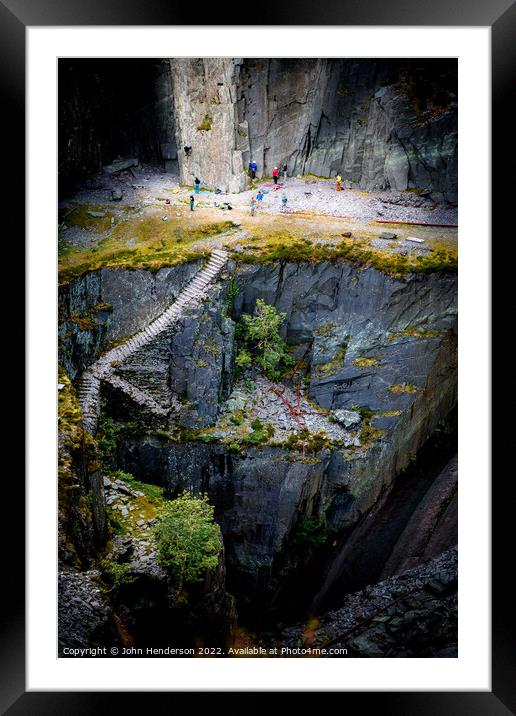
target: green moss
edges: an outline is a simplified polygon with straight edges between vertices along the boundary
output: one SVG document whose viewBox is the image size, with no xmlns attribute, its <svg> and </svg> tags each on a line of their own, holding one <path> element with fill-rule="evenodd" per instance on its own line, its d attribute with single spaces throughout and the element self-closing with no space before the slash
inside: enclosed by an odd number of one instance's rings
<svg viewBox="0 0 516 716">
<path fill-rule="evenodd" d="M 293 543 L 302 551 L 304 556 L 313 554 L 316 550 L 327 542 L 329 535 L 324 523 L 321 519 L 315 516 L 304 517 L 298 525 L 294 532 Z"/>
<path fill-rule="evenodd" d="M 313 244 L 309 241 L 300 239 L 293 231 L 268 230 L 266 235 L 261 236 L 255 232 L 254 241 L 258 250 L 235 254 L 234 259 L 239 262 L 255 264 L 273 261 L 318 263 L 324 261 L 332 262 L 343 260 L 361 268 L 374 268 L 392 276 L 398 277 L 411 273 L 456 272 L 458 263 L 456 252 L 442 245 L 432 250 L 426 256 L 406 255 L 373 247 L 367 239 L 344 239 L 336 245 Z"/>
<path fill-rule="evenodd" d="M 220 357 L 222 353 L 222 348 L 213 337 L 209 336 L 204 342 L 202 348 L 203 346 L 204 351 L 213 357 Z"/>
<path fill-rule="evenodd" d="M 323 450 L 332 446 L 332 442 L 324 432 L 311 433 L 307 430 L 304 430 L 299 433 L 292 433 L 283 444 L 283 447 L 289 450 L 315 454 Z"/>
<path fill-rule="evenodd" d="M 389 386 L 388 392 L 392 394 L 413 393 L 417 392 L 418 388 L 415 385 L 404 383 L 400 384 L 396 384 Z"/>
<path fill-rule="evenodd" d="M 208 222 L 200 216 L 188 216 L 188 220 L 176 217 L 174 210 L 167 206 L 163 211 L 149 213 L 142 217 L 134 217 L 120 222 L 107 237 L 92 248 L 74 247 L 64 255 L 59 256 L 59 280 L 61 284 L 66 283 L 88 271 L 106 267 L 143 268 L 156 271 L 163 267 L 198 260 L 209 253 L 207 248 L 195 249 L 196 242 L 230 231 L 234 226 L 232 221 Z M 169 218 L 166 222 L 162 221 L 163 214 Z"/>
<path fill-rule="evenodd" d="M 164 492 L 164 488 L 153 484 L 141 482 L 135 479 L 132 474 L 121 470 L 116 470 L 112 475 L 113 478 L 123 481 L 130 487 L 136 491 L 142 492 L 147 497 L 153 499 L 159 499 L 163 497 Z"/>
<path fill-rule="evenodd" d="M 104 578 L 108 583 L 112 591 L 120 590 L 123 586 L 130 585 L 136 581 L 136 576 L 132 574 L 130 565 L 126 563 L 122 564 L 106 558 L 100 561 L 100 565 Z"/>
<path fill-rule="evenodd" d="M 328 362 L 316 365 L 315 370 L 316 374 L 320 377 L 327 377 L 333 375 L 343 368 L 346 354 L 346 346 L 341 346 L 336 352 L 333 358 Z"/>
<path fill-rule="evenodd" d="M 86 230 L 93 233 L 99 234 L 104 233 L 110 230 L 112 225 L 113 212 L 108 210 L 104 206 L 99 206 L 78 204 L 63 218 L 63 222 L 67 228 L 75 227 Z M 90 215 L 90 212 L 104 213 L 104 217 L 95 217 Z"/>
<path fill-rule="evenodd" d="M 439 336 L 441 332 L 437 330 L 429 329 L 425 329 L 413 327 L 410 327 L 405 330 L 391 333 L 388 337 L 388 341 L 392 341 L 399 338 L 408 337 L 412 337 L 420 339 L 429 338 Z"/>
<path fill-rule="evenodd" d="M 373 426 L 367 421 L 362 425 L 360 436 L 360 441 L 363 449 L 368 449 L 374 444 L 380 440 L 385 433 L 385 431 L 379 429 Z"/>
<path fill-rule="evenodd" d="M 352 361 L 352 364 L 358 367 L 365 368 L 373 367 L 378 366 L 380 362 L 377 358 L 369 357 L 358 357 Z"/>
<path fill-rule="evenodd" d="M 330 322 L 330 323 L 324 325 L 318 328 L 313 331 L 314 335 L 320 336 L 324 336 L 332 333 L 335 327 L 335 324 Z"/>
<path fill-rule="evenodd" d="M 232 424 L 237 425 L 242 425 L 245 421 L 247 414 L 242 410 L 236 410 L 230 417 L 229 419 Z"/>
<path fill-rule="evenodd" d="M 197 126 L 197 131 L 210 131 L 212 127 L 213 123 L 213 119 L 210 115 L 206 114 L 203 119 L 201 123 Z"/>
</svg>

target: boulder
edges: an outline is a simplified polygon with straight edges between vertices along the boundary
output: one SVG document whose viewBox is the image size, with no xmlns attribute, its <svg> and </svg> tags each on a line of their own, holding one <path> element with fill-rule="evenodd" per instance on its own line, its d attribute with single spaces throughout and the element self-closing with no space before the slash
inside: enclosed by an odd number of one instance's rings
<svg viewBox="0 0 516 716">
<path fill-rule="evenodd" d="M 342 409 L 336 409 L 332 414 L 336 421 L 348 428 L 356 427 L 360 424 L 361 418 L 359 413 L 355 411 Z"/>
</svg>

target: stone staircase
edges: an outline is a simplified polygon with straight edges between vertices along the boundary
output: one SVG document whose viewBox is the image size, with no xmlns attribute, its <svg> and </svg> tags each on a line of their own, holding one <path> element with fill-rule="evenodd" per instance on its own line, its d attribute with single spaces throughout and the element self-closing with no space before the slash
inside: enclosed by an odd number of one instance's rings
<svg viewBox="0 0 516 716">
<path fill-rule="evenodd" d="M 162 407 L 151 397 L 114 373 L 116 366 L 138 350 L 147 345 L 178 320 L 183 314 L 185 308 L 201 301 L 207 296 L 207 290 L 228 261 L 228 253 L 222 249 L 214 249 L 211 254 L 208 262 L 194 277 L 180 293 L 175 301 L 161 314 L 147 326 L 135 334 L 122 344 L 106 352 L 82 374 L 79 387 L 79 401 L 83 415 L 83 428 L 93 435 L 96 433 L 100 403 L 100 392 L 101 382 L 104 381 L 127 394 L 131 399 L 158 417 L 165 417 L 170 410 Z"/>
</svg>

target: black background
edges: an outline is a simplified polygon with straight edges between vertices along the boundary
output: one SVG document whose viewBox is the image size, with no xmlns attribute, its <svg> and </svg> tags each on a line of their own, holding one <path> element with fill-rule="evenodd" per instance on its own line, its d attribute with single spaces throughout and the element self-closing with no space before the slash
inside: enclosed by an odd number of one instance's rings
<svg viewBox="0 0 516 716">
<path fill-rule="evenodd" d="M 492 38 L 493 144 L 492 167 L 492 267 L 496 269 L 492 284 L 492 360 L 498 360 L 498 370 L 492 370 L 493 419 L 492 444 L 493 505 L 492 692 L 445 692 L 417 693 L 342 692 L 334 695 L 336 708 L 346 714 L 359 714 L 367 709 L 398 716 L 501 716 L 515 712 L 516 653 L 514 593 L 510 586 L 514 576 L 514 541 L 515 479 L 513 450 L 514 436 L 514 350 L 509 347 L 514 334 L 514 225 L 513 221 L 516 117 L 510 106 L 516 91 L 516 5 L 510 0 L 411 0 L 364 0 L 311 2 L 284 0 L 270 4 L 214 3 L 202 7 L 203 25 L 259 24 L 264 25 L 424 25 L 491 26 Z M 21 287 L 7 292 L 6 274 L 12 274 L 19 285 L 24 258 L 25 106 L 25 25 L 191 25 L 201 6 L 149 0 L 0 0 L 0 117 L 5 128 L 2 134 L 2 232 L 4 279 L 4 353 L 9 359 L 3 374 L 5 389 L 16 375 L 16 404 L 23 409 L 21 378 L 24 302 Z M 0 708 L 10 716 L 52 714 L 56 716 L 119 712 L 124 708 L 141 709 L 143 713 L 221 708 L 245 715 L 263 711 L 268 693 L 233 693 L 232 704 L 227 704 L 226 693 L 25 692 L 25 641 L 24 544 L 23 531 L 24 479 L 21 468 L 24 452 L 23 421 L 11 417 L 12 406 L 4 399 L 4 417 L 9 417 L 9 427 L 3 438 L 15 466 L 7 469 L 8 450 L 4 450 L 2 526 L 10 516 L 13 522 L 2 543 L 2 594 L 0 658 L 1 663 Z M 291 694 L 274 694 L 274 713 L 292 710 Z M 321 693 L 301 694 L 307 709 L 320 709 Z M 191 50 L 203 56 L 202 45 Z M 476 437 L 472 436 L 470 450 L 474 450 Z M 509 407 L 507 419 L 502 414 Z"/>
</svg>

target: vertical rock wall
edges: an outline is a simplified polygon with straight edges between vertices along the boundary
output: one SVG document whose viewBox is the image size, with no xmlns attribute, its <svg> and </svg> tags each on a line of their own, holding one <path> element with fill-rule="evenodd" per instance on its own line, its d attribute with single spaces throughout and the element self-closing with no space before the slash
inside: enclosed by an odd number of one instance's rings
<svg viewBox="0 0 516 716">
<path fill-rule="evenodd" d="M 448 201 L 457 202 L 457 131 L 455 74 L 453 65 L 432 64 L 414 60 L 289 59 L 247 59 L 241 65 L 238 102 L 239 134 L 245 134 L 244 161 L 252 157 L 259 165 L 259 176 L 270 175 L 274 167 L 287 160 L 291 175 L 310 173 L 321 176 L 334 176 L 339 173 L 368 190 L 420 188 L 430 189 Z"/>
<path fill-rule="evenodd" d="M 210 59 L 171 59 L 170 63 L 174 82 L 175 115 L 177 144 L 179 148 L 179 170 L 181 183 L 192 185 L 196 176 L 210 189 L 220 188 L 224 191 L 239 192 L 246 188 L 246 176 L 243 170 L 242 153 L 236 146 L 236 134 L 237 116 L 236 105 L 239 68 L 238 61 L 230 58 L 214 58 Z M 192 154 L 187 157 L 183 149 L 185 145 L 192 146 Z"/>
</svg>

